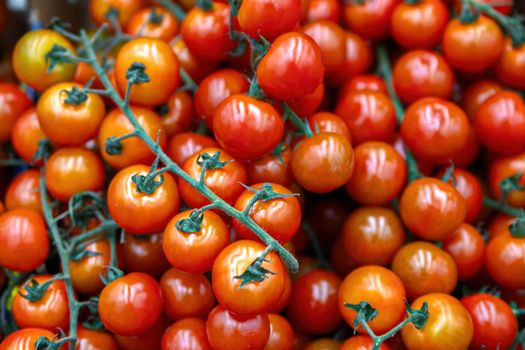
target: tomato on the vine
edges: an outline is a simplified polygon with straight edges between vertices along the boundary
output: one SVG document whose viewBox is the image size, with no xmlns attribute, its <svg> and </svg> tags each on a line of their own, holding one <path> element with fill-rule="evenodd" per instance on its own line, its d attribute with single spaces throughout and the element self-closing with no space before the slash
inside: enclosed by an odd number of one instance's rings
<svg viewBox="0 0 525 350">
<path fill-rule="evenodd" d="M 117 350 L 119 349 L 116 341 L 114 337 L 110 334 L 106 332 L 97 330 L 93 330 L 85 327 L 79 324 L 77 330 L 77 335 L 76 350 Z"/>
<path fill-rule="evenodd" d="M 170 265 L 163 252 L 162 247 L 162 234 L 153 234 L 149 235 L 128 235 L 125 241 L 122 245 L 122 258 L 124 265 L 124 271 L 129 272 L 143 272 L 156 277 L 160 275 L 169 269 Z"/>
<path fill-rule="evenodd" d="M 190 132 L 178 134 L 171 138 L 165 151 L 176 164 L 182 167 L 186 160 L 194 154 L 202 150 L 202 149 L 210 147 L 215 148 L 220 147 L 214 138 L 196 133 Z"/>
<path fill-rule="evenodd" d="M 329 20 L 335 23 L 339 23 L 341 18 L 342 6 L 340 2 L 336 0 L 310 0 L 306 3 L 308 7 L 305 15 L 304 12 L 302 17 L 303 21 L 309 22 L 317 20 Z"/>
<path fill-rule="evenodd" d="M 11 143 L 17 155 L 28 163 L 33 163 L 38 150 L 40 141 L 47 139 L 47 136 L 41 127 L 38 117 L 37 112 L 35 108 L 31 108 L 20 115 L 16 120 L 13 125 L 11 137 Z M 34 164 L 40 165 L 43 160 L 37 160 Z"/>
<path fill-rule="evenodd" d="M 286 147 L 286 149 L 277 154 L 271 153 L 256 160 L 245 162 L 245 166 L 248 176 L 248 183 L 250 184 L 270 182 L 278 184 L 285 187 L 289 187 L 293 182 L 293 175 L 291 167 L 291 160 L 292 154 L 291 147 Z"/>
<path fill-rule="evenodd" d="M 518 89 L 525 89 L 525 46 L 523 43 L 518 46 L 514 45 L 511 38 L 506 38 L 503 51 L 501 56 L 495 67 L 496 74 L 499 80 L 512 87 Z"/>
<path fill-rule="evenodd" d="M 52 339 L 56 339 L 56 334 L 48 330 L 41 328 L 24 328 L 19 330 L 15 331 L 7 336 L 0 344 L 0 350 L 36 350 L 35 342 L 40 338 L 44 337 L 51 341 Z M 64 344 L 58 350 L 64 350 L 68 349 L 68 345 Z"/>
<path fill-rule="evenodd" d="M 139 10 L 143 5 L 145 1 L 143 0 L 92 0 L 88 2 L 90 3 L 89 12 L 91 17 L 94 22 L 99 25 L 107 21 L 107 16 L 111 9 L 114 9 L 116 17 L 120 24 L 125 26 L 133 14 Z"/>
<path fill-rule="evenodd" d="M 355 335 L 344 342 L 340 350 L 372 350 L 374 344 L 373 340 L 369 336 L 363 335 Z M 389 350 L 391 349 L 387 344 L 383 343 L 377 350 Z"/>
<path fill-rule="evenodd" d="M 461 281 L 468 280 L 474 277 L 481 270 L 484 265 L 485 243 L 482 235 L 476 228 L 466 223 L 464 223 L 449 237 L 443 240 L 443 250 L 449 254 L 455 262 L 458 274 L 458 279 Z"/>
<path fill-rule="evenodd" d="M 400 0 L 368 0 L 361 2 L 350 2 L 344 6 L 343 18 L 346 25 L 350 30 L 368 40 L 378 40 L 386 38 L 389 33 L 392 14 L 397 4 L 401 2 Z"/>
<path fill-rule="evenodd" d="M 32 105 L 31 101 L 23 91 L 15 85 L 10 83 L 0 83 L 0 139 L 1 143 L 10 139 L 14 125 L 21 116 L 23 112 L 28 110 Z"/>
<path fill-rule="evenodd" d="M 126 26 L 126 31 L 129 35 L 158 39 L 168 42 L 175 37 L 179 29 L 179 24 L 174 14 L 173 14 L 166 8 L 159 6 L 152 6 L 140 10 L 134 13 L 129 20 Z"/>
<path fill-rule="evenodd" d="M 165 105 L 158 108 L 158 110 L 161 114 L 163 126 L 169 138 L 183 132 L 189 131 L 194 124 L 194 119 L 195 113 L 193 103 L 193 96 L 185 91 L 178 91 L 171 95 Z"/>
<path fill-rule="evenodd" d="M 198 318 L 185 318 L 177 322 L 176 322 L 166 329 L 162 338 L 161 350 L 207 350 L 211 349 L 208 340 L 206 330 L 206 321 Z"/>
<path fill-rule="evenodd" d="M 492 238 L 487 244 L 485 258 L 485 265 L 488 272 L 493 279 L 501 286 L 511 288 L 525 288 L 525 239 L 522 237 L 513 237 L 510 232 L 506 230 Z"/>
<path fill-rule="evenodd" d="M 292 349 L 294 345 L 294 332 L 290 324 L 287 319 L 282 316 L 278 314 L 269 314 L 268 316 L 270 324 L 270 336 L 264 350 L 281 350 Z"/>
<path fill-rule="evenodd" d="M 7 210 L 12 210 L 18 208 L 24 208 L 31 209 L 37 212 L 42 213 L 42 208 L 39 190 L 40 172 L 35 169 L 28 169 L 12 179 L 7 189 L 5 197 L 5 206 Z"/>
</svg>

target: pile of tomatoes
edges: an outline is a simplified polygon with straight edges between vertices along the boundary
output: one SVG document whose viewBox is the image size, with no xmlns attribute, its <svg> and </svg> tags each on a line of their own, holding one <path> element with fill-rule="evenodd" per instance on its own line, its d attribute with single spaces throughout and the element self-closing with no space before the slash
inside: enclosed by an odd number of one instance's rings
<svg viewBox="0 0 525 350">
<path fill-rule="evenodd" d="M 244 0 L 240 1 L 178 0 L 89 0 L 93 30 L 72 33 L 56 19 L 49 28 L 24 33 L 12 52 L 12 66 L 18 82 L 0 82 L 0 289 L 1 350 L 200 350 L 397 350 L 487 350 L 522 349 L 525 333 L 519 330 L 525 308 L 525 126 L 525 32 L 510 0 Z"/>
</svg>

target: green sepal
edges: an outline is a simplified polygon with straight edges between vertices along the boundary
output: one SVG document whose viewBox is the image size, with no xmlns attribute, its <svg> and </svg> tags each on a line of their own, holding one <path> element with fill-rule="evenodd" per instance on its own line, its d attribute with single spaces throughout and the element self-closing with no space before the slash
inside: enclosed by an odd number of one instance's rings
<svg viewBox="0 0 525 350">
<path fill-rule="evenodd" d="M 357 328 L 361 324 L 367 323 L 376 317 L 379 312 L 374 308 L 366 301 L 361 301 L 360 303 L 356 304 L 345 303 L 343 307 L 349 308 L 357 312 L 357 314 L 353 322 L 353 326 Z"/>
<path fill-rule="evenodd" d="M 158 25 L 162 23 L 164 17 L 162 14 L 158 13 L 155 7 L 154 6 L 151 10 L 148 18 L 148 22 L 153 24 L 157 24 Z"/>
<path fill-rule="evenodd" d="M 124 272 L 116 267 L 112 266 L 108 266 L 108 272 L 107 270 L 106 276 L 100 274 L 100 278 L 102 282 L 106 285 L 107 285 L 116 280 L 124 276 Z"/>
<path fill-rule="evenodd" d="M 69 51 L 65 48 L 64 47 L 57 44 L 54 44 L 52 48 L 45 56 L 45 61 L 48 66 L 47 74 L 48 73 L 49 74 L 54 68 L 58 63 L 74 63 L 71 59 L 65 56 Z"/>
<path fill-rule="evenodd" d="M 79 89 L 75 86 L 73 86 L 71 90 L 61 90 L 67 94 L 67 98 L 63 100 L 66 104 L 79 105 L 85 102 L 88 98 L 88 96 L 86 92 L 85 92 L 81 89 Z"/>
<path fill-rule="evenodd" d="M 175 225 L 177 230 L 186 233 L 193 233 L 201 231 L 201 225 L 203 221 L 204 217 L 200 210 L 193 210 L 187 219 L 185 218 L 177 221 Z"/>
<path fill-rule="evenodd" d="M 74 251 L 71 255 L 71 260 L 76 262 L 80 261 L 85 258 L 90 257 L 100 256 L 102 255 L 101 253 L 88 250 L 76 250 L 78 251 Z"/>
<path fill-rule="evenodd" d="M 223 162 L 219 160 L 220 156 L 220 151 L 218 151 L 213 154 L 214 155 L 210 155 L 206 153 L 199 154 L 199 155 L 196 160 L 196 163 L 203 168 L 207 170 L 215 169 L 219 169 L 222 168 L 229 163 L 233 161 L 231 160 L 225 161 Z"/>
<path fill-rule="evenodd" d="M 234 277 L 235 279 L 239 279 L 242 281 L 238 287 L 238 290 L 247 284 L 255 282 L 262 282 L 266 279 L 269 278 L 268 275 L 275 275 L 275 273 L 261 266 L 265 262 L 269 262 L 265 258 L 269 251 L 267 248 L 265 251 L 250 264 L 242 274 Z"/>
<path fill-rule="evenodd" d="M 409 305 L 407 301 L 405 301 L 406 306 L 406 310 L 411 320 L 410 322 L 418 329 L 422 329 L 425 325 L 428 319 L 428 303 L 426 302 L 423 303 L 421 309 L 414 309 Z"/>
<path fill-rule="evenodd" d="M 117 155 L 121 154 L 123 146 L 122 147 L 122 142 L 116 137 L 115 136 L 111 136 L 105 140 L 105 151 L 110 155 Z"/>
<path fill-rule="evenodd" d="M 146 83 L 150 81 L 150 78 L 145 71 L 146 70 L 146 66 L 142 63 L 138 62 L 133 62 L 126 72 L 126 78 L 128 82 L 128 84 L 135 84 Z"/>
<path fill-rule="evenodd" d="M 502 192 L 502 201 L 505 201 L 506 197 L 510 192 L 515 191 L 521 191 L 525 190 L 525 186 L 519 184 L 519 182 L 522 176 L 522 172 L 517 172 L 516 174 L 506 177 L 499 183 L 499 186 Z"/>
<path fill-rule="evenodd" d="M 52 151 L 52 146 L 49 140 L 47 139 L 43 139 L 38 142 L 38 147 L 33 158 L 32 163 L 34 163 L 40 160 L 46 160 L 50 155 Z"/>
<path fill-rule="evenodd" d="M 131 179 L 136 185 L 139 192 L 148 194 L 150 195 L 154 193 L 156 189 L 164 183 L 164 175 L 160 173 L 160 180 L 158 181 L 154 180 L 148 173 L 148 175 L 134 174 Z"/>
</svg>

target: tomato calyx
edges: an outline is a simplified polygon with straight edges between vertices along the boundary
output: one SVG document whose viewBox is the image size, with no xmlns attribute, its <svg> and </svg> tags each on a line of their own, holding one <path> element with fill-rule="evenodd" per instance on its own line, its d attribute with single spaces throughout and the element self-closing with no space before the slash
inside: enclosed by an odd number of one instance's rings
<svg viewBox="0 0 525 350">
<path fill-rule="evenodd" d="M 255 204 L 259 201 L 266 201 L 279 198 L 285 198 L 294 196 L 298 196 L 298 194 L 288 194 L 278 193 L 274 191 L 272 185 L 268 183 L 264 183 L 260 189 L 250 187 L 243 184 L 244 187 L 254 193 L 254 196 L 250 200 L 250 201 L 244 210 L 244 215 L 248 215 Z"/>
<path fill-rule="evenodd" d="M 263 267 L 262 268 L 262 264 L 269 261 L 265 259 L 268 253 L 270 253 L 273 249 L 271 245 L 268 245 L 258 258 L 256 258 L 246 269 L 242 274 L 234 277 L 236 279 L 240 279 L 242 283 L 236 288 L 239 289 L 248 284 L 256 282 L 260 283 L 268 278 L 267 274 L 275 275 L 275 273 Z"/>
<path fill-rule="evenodd" d="M 40 283 L 34 279 L 32 279 L 21 288 L 18 292 L 18 294 L 28 301 L 32 302 L 36 302 L 42 299 L 47 290 L 51 285 L 54 281 L 67 279 L 68 277 L 61 274 L 57 274 L 45 282 L 44 283 Z M 21 293 L 23 289 L 26 293 Z"/>
<path fill-rule="evenodd" d="M 47 160 L 47 159 L 50 155 L 52 151 L 52 146 L 49 140 L 48 139 L 44 139 L 44 140 L 39 141 L 37 150 L 34 155 L 32 163 L 35 163 L 41 160 Z"/>
<path fill-rule="evenodd" d="M 75 342 L 77 338 L 67 337 L 62 337 L 65 335 L 61 329 L 60 331 L 60 335 L 55 335 L 51 340 L 43 336 L 38 338 L 35 343 L 35 350 L 57 350 L 61 348 L 65 343 L 71 342 Z"/>
<path fill-rule="evenodd" d="M 176 222 L 176 229 L 182 232 L 187 233 L 193 233 L 201 231 L 201 225 L 203 221 L 204 217 L 201 210 L 193 210 L 188 218 L 182 219 Z"/>
<path fill-rule="evenodd" d="M 150 12 L 148 18 L 148 23 L 153 24 L 160 25 L 163 21 L 164 16 L 160 13 L 158 13 L 155 7 L 153 7 Z"/>
<path fill-rule="evenodd" d="M 62 46 L 54 44 L 52 48 L 45 56 L 45 60 L 48 66 L 48 72 L 49 74 L 58 63 L 74 63 L 75 59 L 71 56 L 71 52 Z"/>
<path fill-rule="evenodd" d="M 200 181 L 199 179 L 200 184 L 204 184 L 205 174 L 207 170 L 220 169 L 227 165 L 234 160 L 220 161 L 220 151 L 217 151 L 212 155 L 205 153 L 200 154 L 196 160 L 197 164 L 202 167 L 200 177 Z"/>
<path fill-rule="evenodd" d="M 213 4 L 211 0 L 197 0 L 196 2 L 196 6 L 200 8 L 204 11 L 211 11 L 213 8 Z"/>
<path fill-rule="evenodd" d="M 81 104 L 87 100 L 88 96 L 85 91 L 82 90 L 84 89 L 79 89 L 75 86 L 73 86 L 71 90 L 63 90 L 61 91 L 67 95 L 63 102 L 69 105 L 77 105 L 77 106 Z"/>
<path fill-rule="evenodd" d="M 442 181 L 446 183 L 448 183 L 450 180 L 453 187 L 457 187 L 456 186 L 457 181 L 455 176 L 454 175 L 455 166 L 453 162 L 452 162 L 450 166 L 446 168 L 445 172 L 441 178 Z"/>
<path fill-rule="evenodd" d="M 421 0 L 404 0 L 405 3 L 409 5 L 415 5 L 421 3 Z"/>
<path fill-rule="evenodd" d="M 107 285 L 116 280 L 124 276 L 124 272 L 118 268 L 114 266 L 108 266 L 108 268 L 107 272 L 105 276 L 101 275 L 100 274 L 100 278 L 105 285 Z"/>
</svg>

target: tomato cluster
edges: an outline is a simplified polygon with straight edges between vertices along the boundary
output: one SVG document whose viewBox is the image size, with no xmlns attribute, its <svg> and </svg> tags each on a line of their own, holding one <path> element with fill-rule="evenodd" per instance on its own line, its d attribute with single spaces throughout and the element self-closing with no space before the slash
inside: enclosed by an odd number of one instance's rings
<svg viewBox="0 0 525 350">
<path fill-rule="evenodd" d="M 60 20 L 21 36 L 12 51 L 12 67 L 18 82 L 0 82 L 0 228 L 1 350 L 200 350 L 401 350 L 515 350 L 525 339 L 520 329 L 525 305 L 525 106 L 525 30 L 513 12 L 513 1 L 477 0 L 231 0 L 89 0 L 89 14 L 97 29 L 72 34 Z"/>
</svg>

